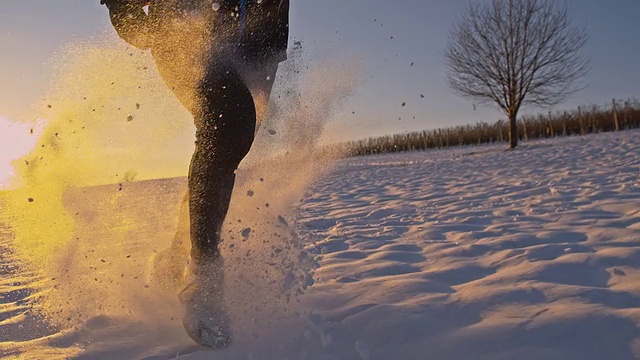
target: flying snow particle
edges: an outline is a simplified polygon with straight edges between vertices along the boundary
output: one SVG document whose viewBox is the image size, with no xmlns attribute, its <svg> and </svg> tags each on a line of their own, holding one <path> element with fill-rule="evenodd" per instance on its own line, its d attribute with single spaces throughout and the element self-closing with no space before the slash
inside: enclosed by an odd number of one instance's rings
<svg viewBox="0 0 640 360">
<path fill-rule="evenodd" d="M 370 352 L 368 344 L 364 341 L 360 340 L 356 342 L 355 346 L 358 353 L 363 360 L 369 360 L 370 356 Z"/>
<path fill-rule="evenodd" d="M 282 215 L 279 215 L 278 217 L 278 221 L 283 225 L 288 227 L 288 223 L 287 222 Z"/>
<path fill-rule="evenodd" d="M 320 333 L 323 348 L 327 348 L 327 347 L 331 346 L 331 345 L 333 341 L 333 336 L 331 333 L 327 333 L 321 332 L 321 335 Z"/>
<path fill-rule="evenodd" d="M 294 283 L 295 279 L 295 274 L 292 273 L 294 272 L 289 271 L 286 275 L 283 282 L 284 288 L 287 291 L 291 289 Z"/>
</svg>

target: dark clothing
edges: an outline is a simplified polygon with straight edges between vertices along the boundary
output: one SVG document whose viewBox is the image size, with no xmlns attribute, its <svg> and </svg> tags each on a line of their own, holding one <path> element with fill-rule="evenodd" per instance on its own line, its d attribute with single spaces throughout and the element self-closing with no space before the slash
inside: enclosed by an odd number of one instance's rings
<svg viewBox="0 0 640 360">
<path fill-rule="evenodd" d="M 198 86 L 187 81 L 203 77 L 187 73 L 193 69 L 202 70 L 210 60 L 199 58 L 203 56 L 225 57 L 235 64 L 243 77 L 273 80 L 276 66 L 279 62 L 286 60 L 289 30 L 289 0 L 103 0 L 110 11 L 111 22 L 121 38 L 135 47 L 151 50 L 163 78 L 190 111 L 191 107 L 185 100 L 186 93 Z M 262 92 L 269 94 L 272 83 L 264 84 L 249 84 L 252 88 L 258 86 Z M 142 8 L 144 3 L 148 4 L 148 16 Z"/>
<path fill-rule="evenodd" d="M 194 115 L 196 124 L 196 149 L 191 162 L 188 180 L 192 251 L 193 257 L 218 256 L 218 246 L 221 227 L 228 210 L 235 179 L 235 171 L 242 159 L 246 156 L 253 142 L 256 123 L 256 111 L 250 91 L 233 65 L 223 59 L 219 62 L 211 63 L 201 85 L 200 91 L 203 95 L 202 113 Z"/>
<path fill-rule="evenodd" d="M 120 37 L 135 47 L 151 50 L 159 71 L 164 80 L 194 117 L 196 128 L 196 149 L 191 162 L 188 182 L 188 193 L 192 258 L 217 257 L 221 228 L 228 209 L 235 178 L 235 171 L 252 146 L 256 127 L 256 110 L 252 93 L 260 92 L 268 98 L 279 62 L 285 60 L 288 37 L 289 0 L 154 0 L 150 1 L 128 0 L 103 0 L 109 9 L 112 23 Z M 141 6 L 148 4 L 148 15 Z"/>
<path fill-rule="evenodd" d="M 218 38 L 218 43 L 233 44 L 237 46 L 240 57 L 252 62 L 274 58 L 280 61 L 285 60 L 289 31 L 289 0 L 161 0 L 149 1 L 148 16 L 141 6 L 122 0 L 106 0 L 111 16 L 111 20 L 120 37 L 135 47 L 146 49 L 152 49 L 166 42 L 166 36 L 173 26 L 172 21 L 197 14 L 205 20 L 210 38 Z"/>
</svg>

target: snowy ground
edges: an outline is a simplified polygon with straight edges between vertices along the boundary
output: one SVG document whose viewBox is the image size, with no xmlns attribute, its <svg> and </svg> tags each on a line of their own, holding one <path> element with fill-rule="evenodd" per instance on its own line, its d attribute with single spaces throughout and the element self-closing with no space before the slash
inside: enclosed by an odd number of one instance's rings
<svg viewBox="0 0 640 360">
<path fill-rule="evenodd" d="M 310 254 L 317 256 L 313 287 L 287 305 L 288 317 L 274 311 L 252 322 L 269 331 L 240 330 L 231 349 L 213 353 L 191 345 L 176 319 L 168 317 L 177 307 L 171 300 L 146 302 L 160 308 L 167 321 L 158 321 L 158 313 L 147 313 L 147 320 L 131 319 L 107 309 L 108 316 L 95 315 L 73 329 L 42 329 L 43 320 L 24 307 L 35 279 L 11 264 L 9 228 L 3 231 L 0 325 L 0 349 L 8 356 L 31 358 L 77 357 L 88 359 L 118 358 L 181 359 L 507 359 L 640 359 L 640 140 L 640 131 L 632 131 L 527 143 L 518 150 L 504 152 L 502 145 L 345 159 L 309 186 L 300 203 L 296 197 L 293 211 L 276 221 L 277 211 L 272 213 L 276 229 L 286 227 L 284 217 Z M 145 251 L 155 246 L 150 240 L 167 243 L 174 232 L 184 182 L 179 179 L 145 183 L 114 201 L 107 188 L 84 194 L 95 204 L 120 203 L 136 221 L 129 224 L 127 237 L 97 247 L 78 244 L 75 252 L 102 253 L 82 256 L 102 265 L 85 268 L 83 275 L 100 283 L 97 272 L 109 279 L 109 266 L 123 269 L 122 283 L 108 285 L 111 290 L 125 286 L 128 297 L 148 290 L 134 272 L 144 273 Z M 100 220 L 110 212 L 109 208 L 76 214 L 77 233 L 96 239 L 122 228 L 123 219 Z M 142 196 L 152 203 L 153 213 L 139 209 Z M 252 187 L 251 198 L 263 201 L 257 184 Z M 247 196 L 242 183 L 236 198 Z M 248 236 L 244 246 L 259 246 Z M 248 297 L 243 301 L 259 303 L 259 299 Z"/>
</svg>

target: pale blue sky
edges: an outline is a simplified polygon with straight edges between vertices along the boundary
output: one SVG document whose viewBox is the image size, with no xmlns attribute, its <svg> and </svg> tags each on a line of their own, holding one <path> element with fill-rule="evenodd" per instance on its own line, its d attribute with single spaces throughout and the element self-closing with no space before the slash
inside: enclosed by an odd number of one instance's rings
<svg viewBox="0 0 640 360">
<path fill-rule="evenodd" d="M 496 120 L 502 116 L 496 110 L 481 108 L 474 112 L 471 102 L 452 95 L 446 87 L 441 56 L 452 21 L 466 6 L 467 0 L 292 0 L 291 36 L 304 40 L 309 56 L 331 56 L 335 54 L 360 60 L 364 67 L 365 81 L 357 90 L 357 95 L 345 106 L 341 120 L 349 131 L 344 133 L 345 139 L 470 123 Z M 48 60 L 65 44 L 86 39 L 100 32 L 110 31 L 106 9 L 96 0 L 1 0 L 0 5 L 0 117 L 21 118 L 29 106 L 41 98 L 49 85 L 51 69 Z M 591 36 L 585 52 L 592 58 L 593 72 L 586 81 L 590 87 L 555 109 L 571 108 L 580 104 L 605 103 L 613 97 L 623 98 L 640 96 L 640 20 L 640 0 L 574 0 L 569 2 L 576 23 L 585 25 Z"/>
</svg>

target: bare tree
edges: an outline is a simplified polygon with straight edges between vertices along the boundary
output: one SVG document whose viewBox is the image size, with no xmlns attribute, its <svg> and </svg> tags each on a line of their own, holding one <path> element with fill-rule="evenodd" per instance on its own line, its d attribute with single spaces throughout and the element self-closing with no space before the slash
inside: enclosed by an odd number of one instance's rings
<svg viewBox="0 0 640 360">
<path fill-rule="evenodd" d="M 464 15 L 458 18 L 451 32 L 449 42 L 444 54 L 444 62 L 447 69 L 447 80 L 453 91 L 476 102 L 497 105 L 509 118 L 509 130 L 510 148 L 518 145 L 517 115 L 523 105 L 548 106 L 558 104 L 574 93 L 582 89 L 579 80 L 590 72 L 590 61 L 583 55 L 582 50 L 588 38 L 586 31 L 571 24 L 569 11 L 566 5 L 559 6 L 554 0 L 490 0 L 485 2 L 473 1 Z"/>
</svg>

